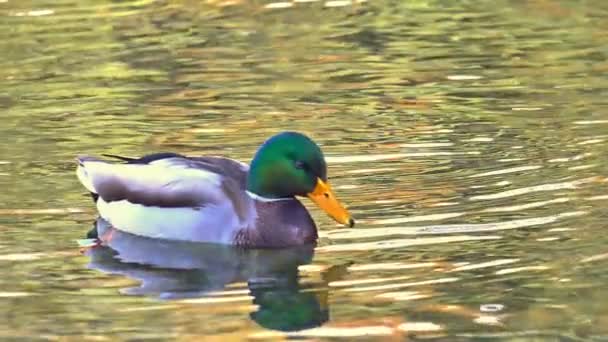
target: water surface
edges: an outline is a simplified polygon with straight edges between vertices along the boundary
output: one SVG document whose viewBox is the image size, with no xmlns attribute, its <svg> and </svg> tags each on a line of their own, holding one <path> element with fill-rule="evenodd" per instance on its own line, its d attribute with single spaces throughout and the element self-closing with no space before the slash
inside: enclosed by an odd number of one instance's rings
<svg viewBox="0 0 608 342">
<path fill-rule="evenodd" d="M 605 233 L 607 191 L 608 100 L 608 7 L 605 1 L 352 1 L 87 1 L 0 1 L 0 190 L 0 339 L 198 339 L 203 337 L 256 340 L 291 337 L 351 340 L 355 337 L 384 340 L 427 339 L 442 341 L 599 341 L 608 339 L 608 239 Z M 206 263 L 206 248 L 124 239 L 143 254 L 126 256 L 105 248 L 82 254 L 77 244 L 95 224 L 95 209 L 74 175 L 74 155 L 111 153 L 135 156 L 152 151 L 225 155 L 247 162 L 263 139 L 281 130 L 305 131 L 321 145 L 328 159 L 330 180 L 360 223 L 354 229 L 341 228 L 311 205 L 322 238 L 317 248 L 271 257 L 262 254 L 242 255 L 225 248 L 208 252 L 223 256 L 212 266 Z M 176 259 L 150 252 L 159 248 L 174 251 Z"/>
</svg>

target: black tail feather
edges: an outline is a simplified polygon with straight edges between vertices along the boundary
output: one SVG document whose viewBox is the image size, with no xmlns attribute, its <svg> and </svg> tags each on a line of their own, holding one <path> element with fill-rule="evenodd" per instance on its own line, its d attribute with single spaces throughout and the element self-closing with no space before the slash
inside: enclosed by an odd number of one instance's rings
<svg viewBox="0 0 608 342">
<path fill-rule="evenodd" d="M 147 164 L 152 162 L 158 160 L 169 158 L 174 158 L 178 157 L 181 158 L 185 158 L 184 156 L 176 153 L 168 152 L 162 152 L 158 153 L 155 153 L 144 156 L 140 158 L 133 158 L 110 154 L 102 154 L 104 156 L 121 160 L 126 162 L 130 164 Z"/>
<path fill-rule="evenodd" d="M 127 157 L 117 155 L 109 154 L 102 154 L 102 156 L 110 158 L 113 158 L 128 162 L 132 162 L 137 160 L 137 158 Z"/>
</svg>

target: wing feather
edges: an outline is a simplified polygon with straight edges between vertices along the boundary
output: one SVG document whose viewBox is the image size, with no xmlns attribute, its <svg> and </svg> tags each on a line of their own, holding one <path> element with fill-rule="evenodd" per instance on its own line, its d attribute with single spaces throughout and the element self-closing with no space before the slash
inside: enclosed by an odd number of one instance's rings
<svg viewBox="0 0 608 342">
<path fill-rule="evenodd" d="M 107 202 L 126 200 L 133 203 L 149 206 L 170 207 L 199 207 L 219 203 L 226 199 L 222 189 L 223 177 L 218 173 L 209 170 L 195 161 L 185 158 L 177 157 L 155 160 L 148 164 L 114 164 L 88 157 L 79 157 L 78 177 L 85 187 L 90 191 L 97 194 Z"/>
</svg>

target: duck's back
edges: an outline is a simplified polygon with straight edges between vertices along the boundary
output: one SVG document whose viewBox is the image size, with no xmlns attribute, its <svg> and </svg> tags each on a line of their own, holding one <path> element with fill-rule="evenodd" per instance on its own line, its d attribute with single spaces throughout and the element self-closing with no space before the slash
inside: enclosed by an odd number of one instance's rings
<svg viewBox="0 0 608 342">
<path fill-rule="evenodd" d="M 241 190 L 245 191 L 247 186 L 247 175 L 249 168 L 247 164 L 231 159 L 223 157 L 206 156 L 204 157 L 191 157 L 190 159 L 199 162 L 203 168 L 204 167 L 213 172 L 220 173 L 225 177 L 234 180 Z"/>
<path fill-rule="evenodd" d="M 160 152 L 146 155 L 139 158 L 134 158 L 105 154 L 107 156 L 124 161 L 128 164 L 148 164 L 165 159 L 176 158 L 193 161 L 191 165 L 194 168 L 204 169 L 224 176 L 232 179 L 237 182 L 240 188 L 246 190 L 247 174 L 250 166 L 240 161 L 224 157 L 212 156 L 190 157 L 176 153 L 170 152 Z"/>
</svg>

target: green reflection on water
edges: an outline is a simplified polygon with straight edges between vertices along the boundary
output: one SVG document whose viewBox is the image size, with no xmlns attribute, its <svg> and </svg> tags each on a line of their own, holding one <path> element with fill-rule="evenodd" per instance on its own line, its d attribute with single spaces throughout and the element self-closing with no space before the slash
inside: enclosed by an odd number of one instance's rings
<svg viewBox="0 0 608 342">
<path fill-rule="evenodd" d="M 253 302 L 213 304 L 160 301 L 153 296 L 124 296 L 119 289 L 139 286 L 133 278 L 86 269 L 90 258 L 79 254 L 73 241 L 83 238 L 96 215 L 74 175 L 73 157 L 78 154 L 118 153 L 132 156 L 153 151 L 227 155 L 248 162 L 259 143 L 278 130 L 304 130 L 320 143 L 329 159 L 331 180 L 362 223 L 354 232 L 340 230 L 313 208 L 323 239 L 303 280 L 310 281 L 313 298 L 327 296 L 328 330 L 303 333 L 313 337 L 352 332 L 359 326 L 378 337 L 439 333 L 414 331 L 405 322 L 433 322 L 449 340 L 497 337 L 514 341 L 538 336 L 538 340 L 601 339 L 606 337 L 606 242 L 604 229 L 606 150 L 606 21 L 608 9 L 603 1 L 497 1 L 460 2 L 428 1 L 371 1 L 335 7 L 329 1 L 289 2 L 290 8 L 277 9 L 263 1 L 132 1 L 13 1 L 0 2 L 0 110 L 2 114 L 0 156 L 0 246 L 2 319 L 0 337 L 17 337 L 102 335 L 123 338 L 217 337 L 246 338 L 286 323 L 271 312 L 270 325 L 255 324 Z M 479 306 L 496 303 L 506 306 L 500 313 L 482 314 Z M 322 322 L 324 308 L 312 310 Z"/>
</svg>

